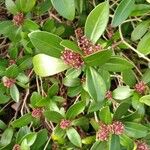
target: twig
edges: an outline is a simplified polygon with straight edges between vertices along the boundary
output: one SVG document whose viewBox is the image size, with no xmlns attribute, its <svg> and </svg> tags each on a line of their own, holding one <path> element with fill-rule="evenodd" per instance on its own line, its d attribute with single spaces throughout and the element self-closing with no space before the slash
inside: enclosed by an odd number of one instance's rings
<svg viewBox="0 0 150 150">
<path fill-rule="evenodd" d="M 123 43 L 133 51 L 138 54 L 139 57 L 144 59 L 148 61 L 149 63 L 150 61 L 150 59 L 145 56 L 145 55 L 141 53 L 137 50 L 124 40 L 124 38 L 122 34 L 121 28 L 121 24 L 119 27 L 119 31 L 120 37 Z"/>
</svg>

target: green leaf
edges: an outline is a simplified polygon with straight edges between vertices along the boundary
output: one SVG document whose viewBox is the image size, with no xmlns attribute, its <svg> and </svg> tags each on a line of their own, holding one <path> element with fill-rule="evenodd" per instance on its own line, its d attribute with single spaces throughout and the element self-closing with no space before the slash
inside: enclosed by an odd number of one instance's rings
<svg viewBox="0 0 150 150">
<path fill-rule="evenodd" d="M 114 120 L 118 120 L 122 118 L 121 117 L 125 115 L 128 111 L 129 108 L 131 104 L 126 102 L 122 102 L 118 107 L 115 112 L 113 118 Z"/>
<path fill-rule="evenodd" d="M 140 102 L 146 104 L 148 106 L 150 106 L 150 95 L 146 95 L 142 96 L 139 100 Z"/>
<path fill-rule="evenodd" d="M 48 97 L 50 97 L 50 98 L 56 95 L 57 95 L 58 91 L 59 91 L 59 87 L 58 83 L 54 83 L 48 90 Z"/>
<path fill-rule="evenodd" d="M 140 41 L 138 44 L 137 49 L 137 50 L 143 54 L 147 55 L 150 54 L 150 32 L 148 32 Z"/>
<path fill-rule="evenodd" d="M 57 11 L 60 15 L 69 20 L 73 20 L 75 16 L 75 5 L 74 0 L 68 0 L 70 1 L 66 0 L 51 0 L 53 6 Z"/>
<path fill-rule="evenodd" d="M 91 55 L 84 57 L 84 63 L 85 61 L 86 65 L 91 66 L 97 66 L 102 65 L 109 61 L 110 57 L 111 59 L 112 51 L 110 50 L 102 50 L 104 51 L 99 51 Z"/>
<path fill-rule="evenodd" d="M 0 104 L 4 104 L 8 102 L 10 99 L 10 97 L 6 95 L 5 95 L 0 92 Z"/>
<path fill-rule="evenodd" d="M 67 70 L 65 74 L 66 77 L 69 78 L 75 78 L 79 77 L 79 76 L 81 73 L 81 69 L 79 67 L 78 69 L 74 68 L 71 68 Z"/>
<path fill-rule="evenodd" d="M 104 140 L 104 142 L 96 141 L 93 145 L 90 150 L 95 150 L 108 149 L 107 144 Z"/>
<path fill-rule="evenodd" d="M 129 150 L 133 149 L 134 145 L 134 144 L 133 140 L 126 135 L 125 134 L 119 135 L 120 139 L 121 146 L 122 145 L 128 148 L 126 149 Z"/>
<path fill-rule="evenodd" d="M 107 106 L 105 107 L 104 107 L 100 110 L 99 115 L 101 121 L 106 124 L 111 124 L 112 123 L 112 119 L 110 110 L 108 106 Z"/>
<path fill-rule="evenodd" d="M 133 31 L 131 35 L 132 42 L 133 41 L 135 41 L 140 39 L 147 31 L 149 27 L 150 23 L 150 22 L 148 19 L 147 21 L 143 21 L 139 24 L 137 26 Z"/>
<path fill-rule="evenodd" d="M 82 143 L 86 145 L 93 144 L 91 143 L 95 142 L 95 136 L 88 136 L 82 139 Z M 95 150 L 95 149 L 94 148 L 94 150 Z"/>
<path fill-rule="evenodd" d="M 32 43 L 37 50 L 37 53 L 42 53 L 55 57 L 60 58 L 61 54 L 61 51 L 64 49 L 62 48 L 64 47 L 60 46 L 60 42 L 63 40 L 61 38 L 51 33 L 43 31 L 34 31 L 32 32 L 28 35 Z"/>
<path fill-rule="evenodd" d="M 112 22 L 112 26 L 115 27 L 119 25 L 125 20 L 126 20 L 131 13 L 134 7 L 135 0 L 122 0 L 118 6 L 115 12 Z"/>
<path fill-rule="evenodd" d="M 148 68 L 145 73 L 144 73 L 142 77 L 142 81 L 144 81 L 144 83 L 149 83 L 150 81 L 150 77 L 149 79 L 150 75 L 150 69 Z"/>
<path fill-rule="evenodd" d="M 16 66 L 15 64 L 10 66 L 6 69 L 5 76 L 6 76 L 10 78 L 16 78 L 19 74 L 19 67 L 18 69 L 17 64 Z"/>
<path fill-rule="evenodd" d="M 150 12 L 150 5 L 146 4 L 136 4 L 135 6 L 134 4 L 133 10 L 131 14 L 131 16 L 141 16 L 146 14 Z"/>
<path fill-rule="evenodd" d="M 133 87 L 136 83 L 136 76 L 133 70 L 129 69 L 130 70 L 124 70 L 122 73 L 123 80 L 125 84 L 131 86 L 129 87 Z"/>
<path fill-rule="evenodd" d="M 13 135 L 13 129 L 11 128 L 7 128 L 3 133 L 1 136 L 0 146 L 4 147 L 11 143 L 11 142 Z"/>
<path fill-rule="evenodd" d="M 92 97 L 94 101 L 98 102 L 102 102 L 104 99 L 106 91 L 106 86 L 104 81 L 100 75 L 94 68 L 90 67 L 89 67 L 86 72 L 86 81 L 87 91 L 91 97 Z"/>
<path fill-rule="evenodd" d="M 123 100 L 129 97 L 133 94 L 133 90 L 128 87 L 130 86 L 120 86 L 116 88 L 113 92 L 113 98 L 119 100 Z"/>
<path fill-rule="evenodd" d="M 28 13 L 27 12 L 31 11 L 34 6 L 36 2 L 36 0 L 16 0 L 16 4 L 18 9 L 22 12 Z"/>
<path fill-rule="evenodd" d="M 75 87 L 80 85 L 81 83 L 80 79 L 78 78 L 69 78 L 65 77 L 63 80 L 63 84 L 68 87 Z"/>
<path fill-rule="evenodd" d="M 20 31 L 20 27 L 19 29 L 15 26 L 14 25 L 12 21 L 1 21 L 0 24 L 0 36 L 2 34 L 10 39 L 11 41 L 16 42 L 20 41 L 20 33 L 19 35 Z"/>
<path fill-rule="evenodd" d="M 98 5 L 92 10 L 87 18 L 85 25 L 85 33 L 86 37 L 94 43 L 98 42 L 97 41 L 103 33 L 107 25 L 109 17 L 109 4 L 106 0 L 106 2 L 101 3 Z"/>
<path fill-rule="evenodd" d="M 70 67 L 66 64 L 65 64 L 63 60 L 53 57 L 43 54 L 39 54 L 33 57 L 33 64 L 35 73 L 40 76 L 44 77 L 54 75 L 63 71 L 67 69 L 68 68 Z"/>
<path fill-rule="evenodd" d="M 17 119 L 12 122 L 11 121 L 11 125 L 15 128 L 19 128 L 27 125 L 32 122 L 33 119 L 30 113 L 29 113 L 27 114 L 26 114 L 18 119 Z"/>
<path fill-rule="evenodd" d="M 25 138 L 27 141 L 27 145 L 29 146 L 33 145 L 33 144 L 35 141 L 37 137 L 37 133 L 33 132 L 28 134 L 27 134 L 23 137 L 22 142 Z"/>
<path fill-rule="evenodd" d="M 30 150 L 30 147 L 27 142 L 27 139 L 24 139 L 21 144 L 21 150 Z"/>
<path fill-rule="evenodd" d="M 73 119 L 78 115 L 84 111 L 85 105 L 86 105 L 84 101 L 79 101 L 81 102 L 78 102 L 73 105 L 67 110 L 66 114 L 66 118 L 69 119 Z"/>
<path fill-rule="evenodd" d="M 59 112 L 53 111 L 46 111 L 45 110 L 44 115 L 49 121 L 55 122 L 53 123 L 58 123 L 64 118 Z"/>
<path fill-rule="evenodd" d="M 8 11 L 13 14 L 17 14 L 18 11 L 16 5 L 13 0 L 5 0 L 5 4 Z"/>
<path fill-rule="evenodd" d="M 109 61 L 110 62 L 105 63 L 102 67 L 103 69 L 114 72 L 121 72 L 125 70 L 132 69 L 133 67 L 133 66 L 130 62 L 123 58 L 118 56 L 114 56 L 110 58 Z"/>
<path fill-rule="evenodd" d="M 14 85 L 10 87 L 10 94 L 12 98 L 15 102 L 19 102 L 20 94 L 18 89 L 16 85 L 14 83 Z"/>
<path fill-rule="evenodd" d="M 66 48 L 70 49 L 75 52 L 78 53 L 82 54 L 82 52 L 80 48 L 78 46 L 74 41 L 66 40 L 61 40 L 63 41 L 59 44 Z"/>
<path fill-rule="evenodd" d="M 119 136 L 117 135 L 113 135 L 112 134 L 111 139 L 109 143 L 109 150 L 120 150 L 121 149 L 120 140 Z"/>
<path fill-rule="evenodd" d="M 68 137 L 71 143 L 78 147 L 81 147 L 82 145 L 81 138 L 77 131 L 73 128 L 72 127 L 68 129 L 67 128 L 66 134 L 67 132 L 67 137 Z"/>
<path fill-rule="evenodd" d="M 7 127 L 7 126 L 1 119 L 0 122 L 0 128 L 1 130 L 5 130 Z"/>
<path fill-rule="evenodd" d="M 30 127 L 24 126 L 25 127 L 21 127 L 17 133 L 16 137 L 16 141 L 15 139 L 16 143 L 20 144 L 22 140 L 24 137 L 25 136 L 31 132 L 29 128 Z"/>
<path fill-rule="evenodd" d="M 43 129 L 41 130 L 37 133 L 37 137 L 34 143 L 31 147 L 32 150 L 36 150 L 41 149 L 41 146 L 45 144 L 48 138 L 48 134 L 46 129 Z"/>
<path fill-rule="evenodd" d="M 146 137 L 148 134 L 148 128 L 143 125 L 142 125 L 138 123 L 131 122 L 127 122 L 123 124 L 125 124 L 125 134 L 129 136 L 130 137 L 132 137 L 136 139 Z"/>
<path fill-rule="evenodd" d="M 31 31 L 38 30 L 40 26 L 35 22 L 29 19 L 25 19 L 23 25 L 23 29 Z"/>
</svg>

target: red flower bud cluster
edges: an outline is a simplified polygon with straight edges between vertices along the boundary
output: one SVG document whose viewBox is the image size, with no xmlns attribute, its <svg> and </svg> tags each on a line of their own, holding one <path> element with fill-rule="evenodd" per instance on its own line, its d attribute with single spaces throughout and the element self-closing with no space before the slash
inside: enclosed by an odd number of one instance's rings
<svg viewBox="0 0 150 150">
<path fill-rule="evenodd" d="M 113 95 L 112 97 L 112 92 L 111 91 L 107 91 L 105 95 L 105 98 L 108 99 L 112 99 Z"/>
<path fill-rule="evenodd" d="M 92 54 L 102 49 L 100 45 L 99 44 L 95 45 L 88 39 L 87 38 L 83 33 L 82 29 L 80 28 L 79 28 L 75 30 L 76 37 L 77 39 L 78 45 L 81 49 L 83 52 L 85 56 Z"/>
<path fill-rule="evenodd" d="M 99 131 L 98 131 L 96 136 L 98 140 L 103 141 L 107 141 L 109 137 L 109 132 L 110 134 L 109 130 L 108 125 L 105 124 L 101 124 L 100 127 Z"/>
<path fill-rule="evenodd" d="M 110 134 L 114 134 L 119 135 L 123 134 L 124 130 L 124 126 L 121 122 L 117 121 L 114 122 L 110 125 L 102 124 L 101 123 L 99 131 L 97 132 L 97 136 L 96 136 L 98 140 L 103 141 L 107 141 L 109 137 Z"/>
<path fill-rule="evenodd" d="M 21 148 L 19 144 L 16 144 L 14 145 L 12 150 L 21 150 Z"/>
<path fill-rule="evenodd" d="M 62 121 L 61 119 L 60 126 L 61 129 L 66 129 L 70 127 L 71 123 L 71 122 L 72 121 L 63 119 Z"/>
<path fill-rule="evenodd" d="M 8 88 L 12 87 L 15 83 L 16 81 L 16 80 L 11 78 L 5 77 L 3 77 L 2 81 L 4 86 Z"/>
<path fill-rule="evenodd" d="M 42 115 L 42 109 L 40 108 L 34 108 L 32 111 L 32 115 L 31 113 L 32 117 L 36 118 L 40 118 Z"/>
<path fill-rule="evenodd" d="M 143 94 L 146 90 L 146 84 L 142 81 L 140 82 L 135 85 L 135 89 L 139 94 Z"/>
<path fill-rule="evenodd" d="M 64 60 L 65 63 L 73 67 L 74 68 L 80 68 L 84 63 L 80 54 L 74 52 L 69 49 L 64 49 L 66 50 L 62 52 L 62 54 L 61 59 Z"/>
<path fill-rule="evenodd" d="M 24 17 L 23 13 L 19 13 L 13 17 L 13 21 L 14 25 L 18 26 L 22 25 L 24 21 Z"/>
<path fill-rule="evenodd" d="M 137 141 L 136 143 L 137 147 L 136 150 L 150 150 L 150 149 L 146 143 L 142 141 Z"/>
</svg>

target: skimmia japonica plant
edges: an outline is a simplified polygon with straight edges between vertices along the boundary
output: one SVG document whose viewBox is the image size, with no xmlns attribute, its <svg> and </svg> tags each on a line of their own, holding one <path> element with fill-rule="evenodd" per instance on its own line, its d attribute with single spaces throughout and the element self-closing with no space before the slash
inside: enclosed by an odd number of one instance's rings
<svg viewBox="0 0 150 150">
<path fill-rule="evenodd" d="M 149 17 L 150 13 L 150 0 L 141 0 L 1 0 L 0 5 L 0 97 L 0 150 L 102 150 L 150 150 L 150 33 L 149 29 L 150 23 Z"/>
</svg>

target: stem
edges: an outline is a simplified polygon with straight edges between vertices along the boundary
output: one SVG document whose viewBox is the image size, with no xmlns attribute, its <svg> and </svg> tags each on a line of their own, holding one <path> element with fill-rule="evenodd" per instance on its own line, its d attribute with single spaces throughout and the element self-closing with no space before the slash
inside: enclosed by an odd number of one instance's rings
<svg viewBox="0 0 150 150">
<path fill-rule="evenodd" d="M 148 61 L 149 63 L 150 61 L 150 59 L 145 56 L 145 55 L 141 53 L 137 50 L 124 40 L 124 38 L 122 34 L 121 27 L 120 25 L 119 27 L 119 31 L 120 37 L 123 43 L 133 51 L 138 54 L 139 57 L 144 59 Z"/>
</svg>

